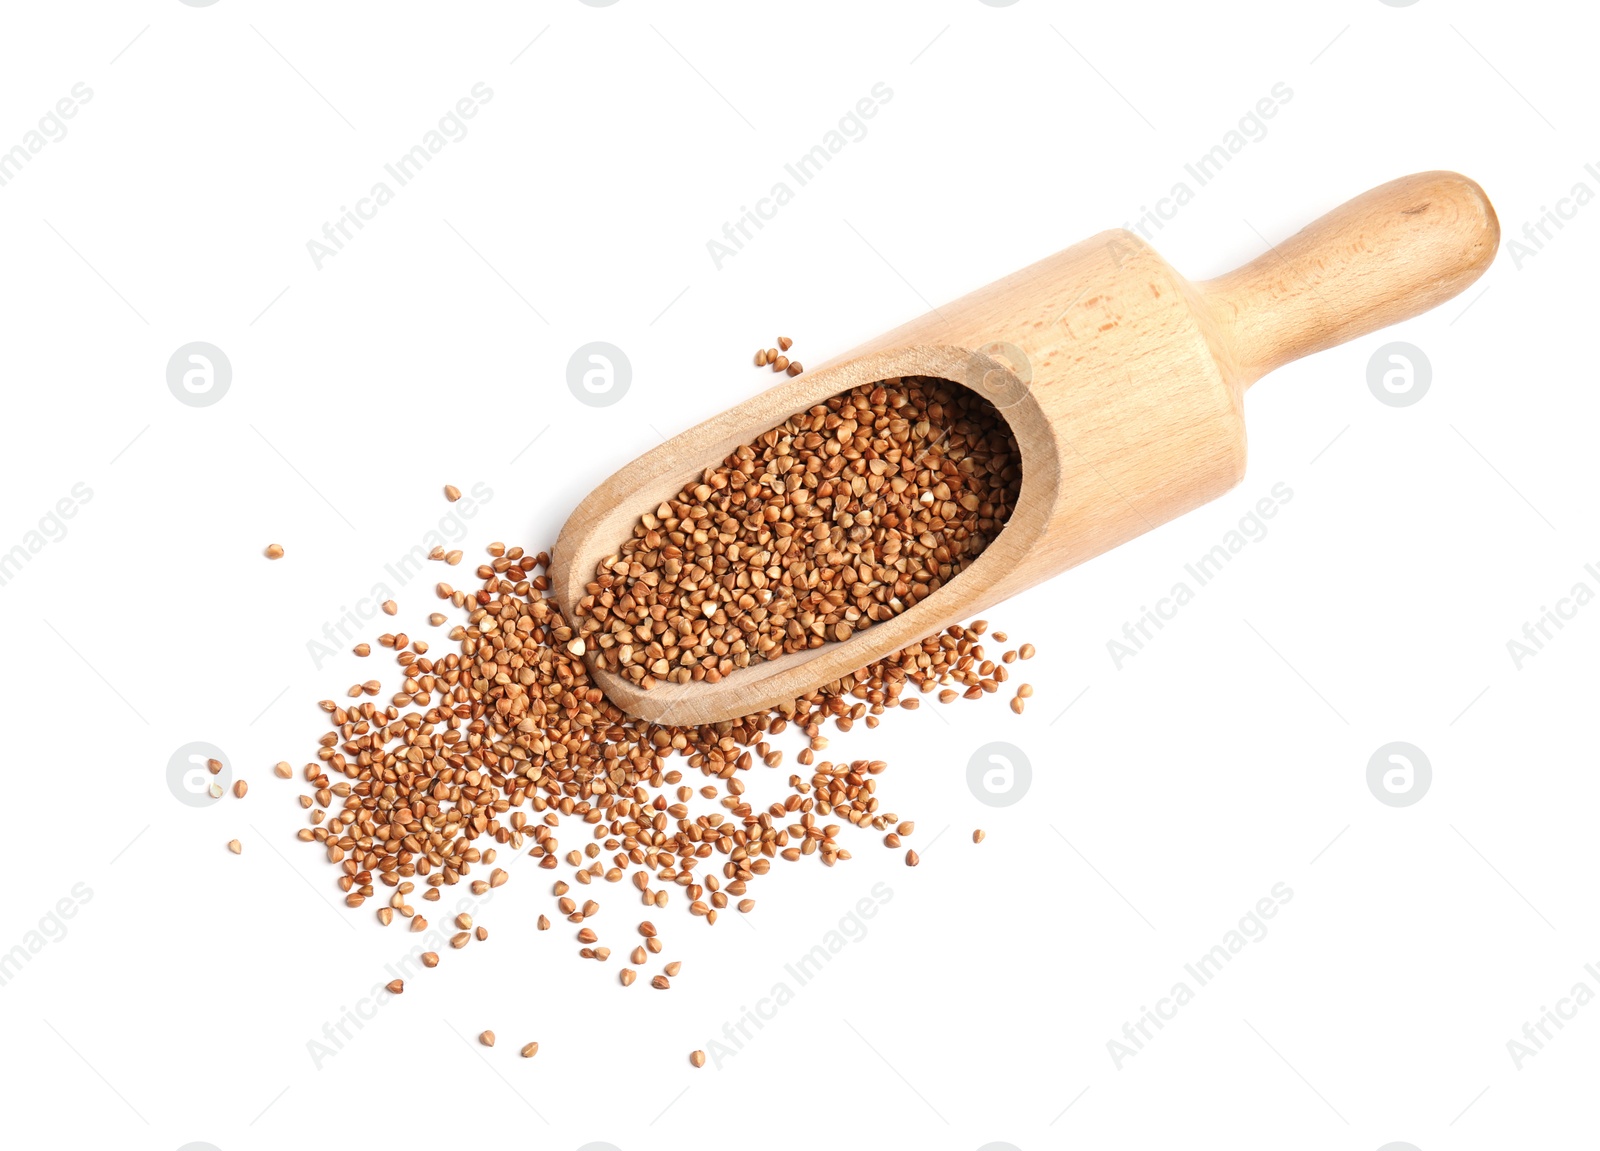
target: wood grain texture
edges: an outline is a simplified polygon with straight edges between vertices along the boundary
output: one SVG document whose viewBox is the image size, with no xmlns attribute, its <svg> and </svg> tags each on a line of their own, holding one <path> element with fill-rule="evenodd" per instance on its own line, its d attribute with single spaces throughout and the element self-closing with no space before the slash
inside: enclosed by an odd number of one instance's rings
<svg viewBox="0 0 1600 1151">
<path fill-rule="evenodd" d="M 741 668 L 715 685 L 663 683 L 647 691 L 588 662 L 597 684 L 617 706 L 644 719 L 679 724 L 714 723 L 786 703 L 1216 498 L 1242 479 L 1247 454 L 1241 394 L 1267 370 L 1427 310 L 1461 291 L 1486 269 L 1497 247 L 1498 223 L 1481 188 L 1454 173 L 1423 173 L 1386 184 L 1337 209 L 1259 259 L 1217 280 L 1191 285 L 1132 232 L 1104 232 L 908 323 L 810 372 L 782 383 L 650 450 L 602 483 L 572 514 L 556 541 L 551 568 L 553 593 L 570 620 L 600 559 L 615 555 L 639 518 L 732 451 L 795 413 L 857 385 L 910 374 L 938 376 L 979 391 L 997 405 L 1019 442 L 1023 473 L 1017 508 L 998 537 L 959 576 L 905 612 L 838 642 Z"/>
<path fill-rule="evenodd" d="M 1487 269 L 1499 244 L 1497 215 L 1477 183 L 1452 172 L 1426 172 L 1395 180 L 1348 201 L 1247 265 L 1199 286 L 1237 361 L 1236 372 L 1247 384 L 1287 363 L 1420 314 L 1457 295 Z"/>
</svg>

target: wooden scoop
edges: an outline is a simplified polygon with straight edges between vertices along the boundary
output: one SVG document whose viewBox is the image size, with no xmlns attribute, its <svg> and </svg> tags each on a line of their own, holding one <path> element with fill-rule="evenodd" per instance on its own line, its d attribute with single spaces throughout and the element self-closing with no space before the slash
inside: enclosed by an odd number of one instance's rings
<svg viewBox="0 0 1600 1151">
<path fill-rule="evenodd" d="M 799 412 L 860 384 L 906 375 L 938 376 L 981 392 L 999 408 L 1020 446 L 1023 473 L 1016 509 L 997 538 L 955 578 L 903 613 L 840 641 L 740 668 L 715 684 L 662 682 L 647 691 L 587 660 L 598 685 L 618 707 L 646 720 L 683 725 L 721 722 L 793 700 L 1216 498 L 1241 481 L 1246 464 L 1243 391 L 1274 368 L 1427 311 L 1461 292 L 1485 271 L 1498 248 L 1499 222 L 1481 187 L 1460 174 L 1438 171 L 1407 176 L 1365 192 L 1235 272 L 1199 284 L 1186 281 L 1140 238 L 1125 230 L 1106 231 L 921 317 L 814 371 L 792 378 L 642 455 L 603 483 L 577 507 L 558 537 L 551 566 L 553 592 L 569 622 L 601 559 L 616 555 L 638 519 L 740 446 Z"/>
</svg>

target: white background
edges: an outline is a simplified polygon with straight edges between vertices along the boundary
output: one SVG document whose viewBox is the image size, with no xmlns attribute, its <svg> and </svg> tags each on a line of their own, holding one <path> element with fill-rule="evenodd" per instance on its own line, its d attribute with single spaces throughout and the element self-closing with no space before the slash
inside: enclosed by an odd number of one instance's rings
<svg viewBox="0 0 1600 1151">
<path fill-rule="evenodd" d="M 0 1092 L 14 1145 L 260 1148 L 364 1139 L 673 1147 L 736 1139 L 776 1148 L 900 1144 L 931 1148 L 1214 1145 L 1312 1148 L 1574 1146 L 1591 1124 L 1600 1006 L 1588 1006 L 1519 1070 L 1506 1044 L 1600 961 L 1592 697 L 1600 608 L 1588 608 L 1519 671 L 1505 645 L 1600 560 L 1593 504 L 1593 262 L 1600 209 L 1587 207 L 1519 268 L 1506 247 L 1481 283 L 1429 315 L 1283 369 L 1248 393 L 1251 467 L 1239 490 L 992 612 L 995 625 L 1039 646 L 1024 718 L 995 696 L 836 737 L 829 754 L 889 759 L 880 794 L 919 827 L 920 869 L 858 834 L 848 865 L 781 867 L 755 887 L 756 913 L 707 928 L 675 906 L 656 917 L 684 973 L 664 995 L 578 958 L 567 932 L 531 928 L 552 900 L 526 860 L 478 917 L 492 939 L 446 959 L 318 1066 L 307 1044 L 366 997 L 411 941 L 336 903 L 335 870 L 293 836 L 305 817 L 270 764 L 310 760 L 323 719 L 312 703 L 377 670 L 346 655 L 317 669 L 306 647 L 444 515 L 443 483 L 493 490 L 470 526 L 469 557 L 493 538 L 547 548 L 576 499 L 637 452 L 772 382 L 748 358 L 782 331 L 812 364 L 1087 235 L 1132 220 L 1281 81 L 1293 99 L 1155 240 L 1173 266 L 1198 279 L 1235 267 L 1350 195 L 1409 171 L 1454 167 L 1483 183 L 1510 238 L 1581 180 L 1597 191 L 1591 12 L 1575 3 L 986 4 L 491 3 L 464 5 L 138 2 L 8 6 L 0 41 L 0 149 L 16 143 L 80 81 L 94 96 L 0 192 L 5 410 L 0 552 L 18 544 L 80 482 L 93 496 L 0 592 L 9 669 L 7 877 L 0 900 L 0 953 L 21 945 L 77 883 L 93 895 L 0 990 Z M 1280 481 L 1295 493 L 1269 528 L 1121 671 L 1105 646 Z M 319 272 L 305 246 L 481 80 L 494 97 L 418 178 Z M 894 893 L 858 939 L 721 1068 L 687 1065 L 880 881 Z M 894 98 L 746 249 L 717 270 L 705 245 L 881 81 Z M 1106 1045 L 1279 882 L 1294 891 L 1269 928 L 1120 1070 Z M 194 810 L 168 792 L 167 758 L 194 739 L 221 746 L 252 793 Z M 991 738 L 1018 744 L 1035 771 L 1022 802 L 994 811 L 967 790 L 967 757 Z M 616 407 L 586 408 L 565 387 L 567 357 L 591 339 L 625 349 L 634 382 Z M 164 382 L 168 356 L 193 339 L 225 350 L 234 382 L 214 407 L 183 406 Z M 1420 803 L 1392 809 L 1367 790 L 1368 757 L 1394 739 L 1423 748 L 1435 775 Z M 1396 338 L 1424 349 L 1434 382 L 1419 404 L 1390 408 L 1367 389 L 1368 358 Z M 619 945 L 641 909 L 612 887 L 598 924 Z M 434 604 L 420 579 L 396 595 L 413 634 Z M 486 1027 L 501 1037 L 490 1053 L 464 1041 Z"/>
</svg>

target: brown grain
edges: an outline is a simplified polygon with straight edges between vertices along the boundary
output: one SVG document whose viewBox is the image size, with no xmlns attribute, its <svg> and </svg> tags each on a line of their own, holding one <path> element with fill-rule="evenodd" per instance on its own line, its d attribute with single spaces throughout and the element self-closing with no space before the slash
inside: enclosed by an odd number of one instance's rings
<svg viewBox="0 0 1600 1151">
<path fill-rule="evenodd" d="M 912 607 L 960 573 L 1000 531 L 1010 514 L 1020 482 L 1020 457 L 1006 423 L 983 396 L 945 381 L 910 376 L 859 387 L 802 412 L 733 453 L 638 521 L 617 554 L 602 561 L 576 610 L 576 634 L 604 667 L 648 688 L 659 682 L 715 682 L 748 664 L 841 640 Z"/>
<path fill-rule="evenodd" d="M 454 647 L 435 654 L 400 633 L 376 641 L 394 653 L 402 689 L 387 697 L 376 679 L 359 686 L 356 701 L 321 701 L 329 727 L 317 742 L 299 800 L 310 821 L 297 835 L 327 854 L 347 906 L 358 907 L 382 885 L 394 890 L 380 899 L 424 932 L 428 921 L 410 911 L 408 894 L 436 903 L 457 883 L 481 896 L 507 880 L 494 855 L 528 855 L 551 874 L 552 896 L 575 930 L 591 930 L 603 917 L 598 900 L 575 901 L 568 885 L 631 882 L 647 908 L 681 907 L 710 926 L 731 903 L 749 912 L 748 887 L 777 863 L 813 858 L 827 867 L 849 860 L 848 828 L 897 838 L 915 829 L 879 805 L 880 760 L 827 760 L 829 722 L 842 734 L 911 703 L 915 691 L 974 690 L 981 699 L 997 665 L 983 653 L 983 627 L 955 625 L 782 708 L 703 728 L 640 723 L 609 704 L 587 675 L 594 642 L 578 657 L 572 641 L 580 639 L 549 594 L 546 556 L 496 543 L 472 590 L 439 589 L 464 616 L 449 633 Z M 753 768 L 782 762 L 774 743 L 790 727 L 804 749 L 776 802 L 746 796 Z M 637 924 L 642 942 L 618 975 L 625 987 L 663 946 L 654 923 Z M 604 962 L 611 953 L 594 937 L 584 957 Z M 453 948 L 465 947 L 480 928 L 448 936 Z M 651 985 L 669 988 L 676 960 Z"/>
</svg>

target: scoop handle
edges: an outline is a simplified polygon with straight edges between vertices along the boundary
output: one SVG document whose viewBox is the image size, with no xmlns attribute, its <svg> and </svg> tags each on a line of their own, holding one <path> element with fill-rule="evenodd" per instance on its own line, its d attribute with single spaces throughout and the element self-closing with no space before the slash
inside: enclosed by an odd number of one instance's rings
<svg viewBox="0 0 1600 1151">
<path fill-rule="evenodd" d="M 1232 272 L 1197 285 L 1219 329 L 1224 352 L 1243 387 L 1278 367 L 1422 313 L 1463 291 L 1489 267 L 1498 246 L 1499 226 L 1493 207 L 1477 182 L 1451 171 L 1432 171 L 1409 175 L 1376 187 L 1334 209 L 1258 258 Z"/>
</svg>

